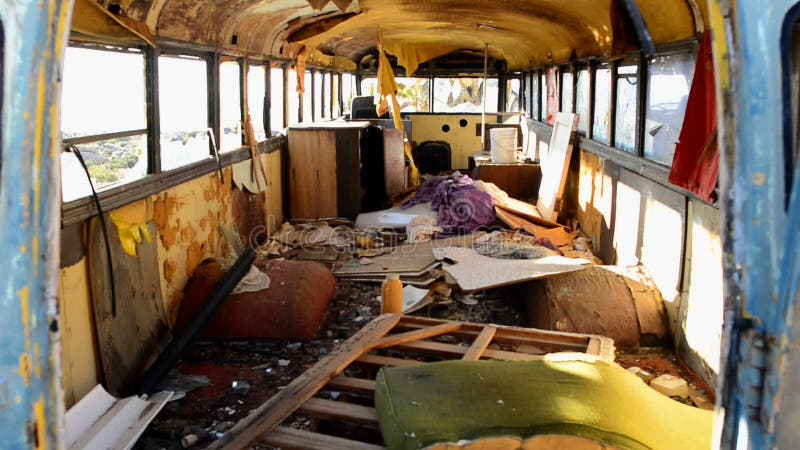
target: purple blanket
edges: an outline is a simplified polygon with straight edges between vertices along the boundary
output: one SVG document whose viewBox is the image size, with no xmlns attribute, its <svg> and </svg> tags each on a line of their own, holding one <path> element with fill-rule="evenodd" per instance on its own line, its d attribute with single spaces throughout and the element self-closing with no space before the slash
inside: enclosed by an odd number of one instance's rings
<svg viewBox="0 0 800 450">
<path fill-rule="evenodd" d="M 471 232 L 482 226 L 492 223 L 495 219 L 494 203 L 492 197 L 488 194 L 477 190 L 473 185 L 473 180 L 466 175 L 458 174 L 447 177 L 438 177 L 427 180 L 417 191 L 415 196 L 406 200 L 400 206 L 403 210 L 420 203 L 431 202 L 433 210 L 438 212 L 438 226 L 442 227 L 446 234 L 453 234 L 460 231 Z"/>
</svg>

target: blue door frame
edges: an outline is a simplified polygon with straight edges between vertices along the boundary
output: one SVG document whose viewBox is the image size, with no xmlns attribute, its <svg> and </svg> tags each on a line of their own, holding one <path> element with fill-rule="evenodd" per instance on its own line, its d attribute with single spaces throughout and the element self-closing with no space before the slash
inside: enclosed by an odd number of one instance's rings
<svg viewBox="0 0 800 450">
<path fill-rule="evenodd" d="M 0 305 L 3 319 L 0 331 L 0 449 L 32 448 L 62 448 L 63 398 L 61 382 L 57 302 L 60 213 L 61 199 L 58 168 L 60 73 L 73 0 L 14 0 L 0 3 L 3 36 L 2 117 L 0 144 L 0 259 Z"/>
<path fill-rule="evenodd" d="M 798 1 L 794 0 L 711 0 L 709 17 L 714 38 L 715 63 L 717 68 L 720 120 L 721 169 L 720 177 L 726 308 L 722 378 L 719 394 L 724 420 L 721 448 L 767 449 L 791 435 L 800 437 L 795 427 L 776 427 L 786 389 L 792 379 L 784 369 L 794 356 L 788 351 L 799 336 L 791 336 L 788 319 L 794 308 L 800 266 L 798 262 L 798 227 L 800 223 L 800 177 L 795 176 L 787 203 L 786 176 L 796 173 L 796 164 L 786 168 L 784 149 L 784 103 L 790 101 L 784 94 L 783 65 L 789 56 L 781 49 L 782 29 Z"/>
</svg>

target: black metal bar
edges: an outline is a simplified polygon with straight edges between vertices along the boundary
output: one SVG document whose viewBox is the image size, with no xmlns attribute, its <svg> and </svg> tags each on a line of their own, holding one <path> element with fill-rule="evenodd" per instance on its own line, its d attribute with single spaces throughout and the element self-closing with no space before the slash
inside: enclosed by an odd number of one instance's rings
<svg viewBox="0 0 800 450">
<path fill-rule="evenodd" d="M 160 145 L 160 107 L 158 85 L 159 85 L 158 74 L 158 59 L 160 54 L 159 50 L 148 47 L 145 51 L 145 81 L 146 91 L 147 131 L 147 173 L 152 174 L 156 174 L 161 172 Z"/>
<path fill-rule="evenodd" d="M 138 135 L 147 134 L 148 132 L 148 128 L 142 129 L 132 130 L 95 135 L 83 136 L 80 137 L 63 139 L 62 144 L 63 148 L 68 152 L 68 148 L 72 146 L 101 141 L 127 137 Z"/>
<path fill-rule="evenodd" d="M 257 253 L 253 247 L 247 247 L 230 269 L 215 286 L 212 292 L 185 328 L 177 334 L 166 348 L 144 374 L 141 382 L 135 392 L 139 394 L 149 394 L 153 392 L 159 382 L 177 362 L 181 354 L 219 309 L 239 282 L 249 271 Z"/>
<path fill-rule="evenodd" d="M 207 75 L 207 96 L 208 114 L 207 123 L 213 134 L 214 141 L 221 142 L 220 126 L 220 101 L 219 103 L 220 92 L 219 71 L 220 59 L 218 51 L 209 54 L 204 58 L 206 63 Z M 214 142 L 210 138 L 208 144 L 209 150 L 209 154 L 213 156 L 217 153 Z"/>
<path fill-rule="evenodd" d="M 587 74 L 589 78 L 588 83 L 589 88 L 587 98 L 588 106 L 588 117 L 586 134 L 588 139 L 594 139 L 594 124 L 595 106 L 596 78 L 596 65 L 594 61 L 590 61 L 587 70 Z"/>
<path fill-rule="evenodd" d="M 619 61 L 614 61 L 609 64 L 610 75 L 611 83 L 609 97 L 609 109 L 608 144 L 610 147 L 614 147 L 616 143 L 615 135 L 616 131 L 616 118 L 617 110 L 616 112 L 617 98 L 617 86 L 618 76 L 617 72 L 619 65 Z"/>
<path fill-rule="evenodd" d="M 635 0 L 622 0 L 622 4 L 623 8 L 626 12 L 631 24 L 634 28 L 638 43 L 638 47 L 643 51 L 646 56 L 652 56 L 656 51 L 655 45 L 651 37 L 646 24 Z"/>
<path fill-rule="evenodd" d="M 78 160 L 86 175 L 92 193 L 92 197 L 99 212 L 99 219 L 102 229 L 102 233 L 105 245 L 108 269 L 110 292 L 110 308 L 112 317 L 116 317 L 116 289 L 113 265 L 112 253 L 110 247 L 109 234 L 103 210 L 101 206 L 100 200 L 91 178 L 88 168 L 78 148 L 72 145 L 71 150 Z"/>
<path fill-rule="evenodd" d="M 648 59 L 644 52 L 640 52 L 639 61 L 637 72 L 638 77 L 637 104 L 636 152 L 636 156 L 644 157 L 644 149 L 645 117 L 647 109 L 647 100 L 648 72 Z"/>
</svg>

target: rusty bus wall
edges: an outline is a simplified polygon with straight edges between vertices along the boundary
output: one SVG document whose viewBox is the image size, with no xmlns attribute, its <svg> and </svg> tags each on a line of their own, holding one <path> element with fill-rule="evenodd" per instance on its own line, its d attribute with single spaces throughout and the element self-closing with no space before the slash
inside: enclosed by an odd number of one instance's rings
<svg viewBox="0 0 800 450">
<path fill-rule="evenodd" d="M 181 0 L 125 0 L 120 3 L 118 15 L 141 34 L 148 32 L 158 38 L 208 46 L 235 53 L 272 58 L 294 59 L 302 45 L 310 50 L 309 65 L 354 71 L 361 57 L 375 50 L 379 30 L 388 52 L 413 65 L 461 49 L 482 50 L 487 43 L 492 57 L 505 60 L 509 70 L 520 70 L 545 64 L 563 62 L 571 59 L 605 55 L 618 56 L 631 48 L 631 31 L 620 23 L 621 8 L 617 0 L 568 2 L 550 0 L 508 1 L 474 1 L 456 8 L 447 0 L 428 1 L 425 8 L 419 8 L 419 2 L 411 0 L 396 1 L 366 0 L 343 2 L 309 2 L 305 0 L 237 0 L 233 2 L 200 2 Z M 700 12 L 695 1 L 677 0 L 662 1 L 640 0 L 636 2 L 655 44 L 689 38 L 704 27 L 698 23 Z M 104 34 L 99 24 L 84 24 L 81 29 L 90 33 Z"/>
<path fill-rule="evenodd" d="M 615 160 L 599 151 L 596 143 L 579 138 L 580 151 L 573 159 L 567 183 L 568 206 L 579 222 L 582 230 L 592 239 L 594 253 L 606 263 L 624 266 L 642 265 L 651 276 L 664 299 L 676 354 L 711 386 L 715 386 L 720 375 L 720 344 L 723 314 L 722 269 L 722 253 L 719 209 L 666 182 L 666 173 L 660 175 L 636 166 L 634 159 Z M 550 129 L 530 120 L 530 129 L 535 130 L 540 146 L 547 146 Z"/>
<path fill-rule="evenodd" d="M 158 277 L 166 324 L 174 324 L 184 287 L 194 269 L 204 258 L 225 256 L 227 247 L 219 227 L 237 228 L 243 239 L 257 240 L 272 232 L 282 221 L 281 152 L 277 151 L 261 156 L 268 171 L 267 190 L 262 196 L 267 212 L 259 211 L 259 202 L 255 201 L 256 195 L 237 187 L 233 180 L 234 165 L 223 169 L 225 183 L 221 184 L 217 173 L 211 173 L 120 208 L 110 211 L 111 215 L 128 224 L 153 224 L 155 229 L 154 241 L 157 249 L 158 273 L 152 275 Z M 78 223 L 67 231 L 71 249 L 65 253 L 60 274 L 60 305 L 64 340 L 62 350 L 64 365 L 64 384 L 67 407 L 79 399 L 102 379 L 102 367 L 93 328 L 92 302 L 102 302 L 108 299 L 92 299 L 89 267 L 84 243 L 75 244 L 75 240 L 85 240 L 87 221 Z M 119 239 L 114 225 L 109 222 L 110 239 Z M 246 161 L 237 164 L 243 166 L 250 164 Z"/>
</svg>

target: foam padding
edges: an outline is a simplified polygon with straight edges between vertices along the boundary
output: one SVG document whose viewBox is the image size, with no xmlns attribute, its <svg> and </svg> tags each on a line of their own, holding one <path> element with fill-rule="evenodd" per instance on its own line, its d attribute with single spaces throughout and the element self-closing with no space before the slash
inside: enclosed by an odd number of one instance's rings
<svg viewBox="0 0 800 450">
<path fill-rule="evenodd" d="M 522 438 L 546 434 L 561 434 L 587 438 L 609 445 L 630 449 L 707 449 L 711 447 L 713 413 L 679 403 L 653 390 L 634 375 L 613 363 L 577 361 L 452 361 L 382 369 L 376 379 L 375 404 L 384 441 L 389 449 L 416 449 L 439 443 L 494 436 L 512 436 Z"/>
</svg>

